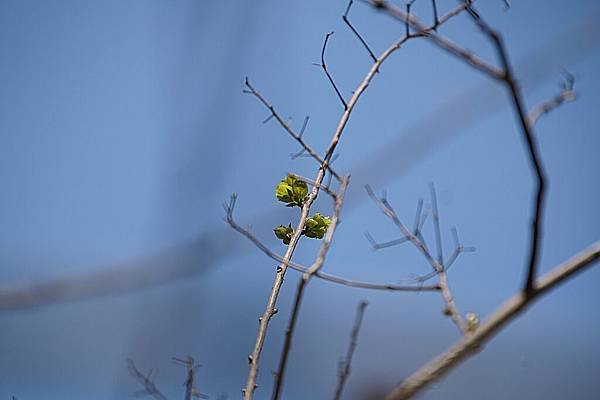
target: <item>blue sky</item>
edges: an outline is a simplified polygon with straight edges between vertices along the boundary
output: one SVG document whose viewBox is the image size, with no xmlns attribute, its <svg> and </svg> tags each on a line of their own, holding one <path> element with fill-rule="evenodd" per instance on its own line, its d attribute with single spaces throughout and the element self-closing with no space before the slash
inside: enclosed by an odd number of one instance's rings
<svg viewBox="0 0 600 400">
<path fill-rule="evenodd" d="M 273 188 L 289 170 L 310 177 L 317 171 L 314 160 L 288 157 L 299 148 L 274 122 L 260 123 L 268 114 L 255 99 L 241 93 L 245 75 L 297 127 L 310 114 L 306 138 L 318 151 L 325 149 L 343 109 L 321 70 L 316 68 L 325 32 L 333 31 L 326 62 L 342 92 L 348 98 L 371 64 L 367 54 L 340 19 L 347 2 L 64 1 L 60 2 L 4 1 L 0 6 L 0 73 L 4 87 L 0 94 L 0 252 L 2 288 L 136 263 L 166 251 L 161 263 L 191 265 L 182 278 L 139 290 L 23 310 L 0 311 L 0 398 L 126 398 L 138 388 L 126 372 L 125 359 L 132 356 L 142 369 L 160 368 L 157 384 L 172 398 L 182 395 L 183 370 L 169 361 L 172 356 L 192 355 L 204 365 L 199 371 L 200 389 L 214 398 L 223 391 L 235 399 L 246 377 L 246 361 L 273 277 L 274 263 L 225 226 L 221 204 L 233 191 L 239 194 L 236 216 L 275 250 L 284 251 L 270 231 L 275 224 L 292 222 L 297 215 L 275 202 Z M 505 89 L 423 40 L 409 43 L 388 61 L 362 98 L 342 138 L 336 169 L 353 175 L 343 219 L 324 269 L 357 279 L 391 282 L 429 271 L 424 260 L 409 246 L 372 253 L 362 233 L 367 230 L 382 241 L 399 235 L 364 194 L 365 182 L 385 191 L 401 218 L 411 221 L 418 198 L 427 196 L 429 181 L 438 188 L 447 253 L 451 251 L 450 226 L 457 225 L 463 241 L 478 250 L 461 258 L 449 276 L 459 309 L 486 315 L 517 289 L 523 280 L 533 180 L 517 125 Z M 599 239 L 598 138 L 600 96 L 597 3 L 587 0 L 567 8 L 562 1 L 516 3 L 504 12 L 501 1 L 487 2 L 479 9 L 504 36 L 529 107 L 558 93 L 562 67 L 574 73 L 579 99 L 540 119 L 535 131 L 550 181 L 540 270 L 544 272 Z M 441 316 L 442 302 L 438 295 L 366 292 L 315 281 L 308 288 L 284 392 L 285 399 L 331 397 L 340 356 L 344 354 L 356 304 L 363 298 L 370 300 L 347 394 L 356 399 L 369 388 L 387 389 L 458 338 L 453 325 Z M 547 296 L 495 338 L 486 349 L 424 394 L 421 398 L 532 399 L 589 398 L 600 389 L 597 377 L 600 357 L 597 283 L 600 273 L 597 266 Z M 266 344 L 257 399 L 270 396 L 271 370 L 276 367 L 296 275 L 290 273 Z M 358 3 L 350 17 L 377 54 L 403 33 L 404 27 Z M 441 31 L 492 62 L 495 54 L 467 17 L 458 17 Z M 309 263 L 318 243 L 305 239 L 297 252 L 297 261 Z M 430 19 L 429 2 L 420 0 L 414 12 Z M 330 212 L 329 202 L 320 198 L 315 211 Z M 455 6 L 454 1 L 438 1 L 442 11 Z"/>
</svg>

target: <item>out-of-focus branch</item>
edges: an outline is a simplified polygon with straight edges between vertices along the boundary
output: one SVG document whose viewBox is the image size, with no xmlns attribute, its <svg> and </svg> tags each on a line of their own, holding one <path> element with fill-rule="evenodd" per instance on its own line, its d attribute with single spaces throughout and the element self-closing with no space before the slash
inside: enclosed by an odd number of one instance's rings
<svg viewBox="0 0 600 400">
<path fill-rule="evenodd" d="M 443 263 L 443 259 L 441 255 L 441 237 L 439 240 L 439 255 L 437 260 L 432 254 L 421 235 L 413 233 L 402 223 L 391 205 L 385 197 L 377 197 L 374 193 L 370 186 L 366 185 L 366 189 L 369 196 L 387 217 L 399 228 L 401 232 L 421 253 L 432 267 L 433 271 L 433 276 L 438 276 L 438 284 L 440 288 L 440 292 L 445 303 L 444 313 L 449 316 L 462 334 L 467 334 L 469 330 L 468 326 L 463 319 L 455 303 L 450 289 L 448 283 L 446 269 Z M 440 236 L 439 229 L 439 217 L 437 214 L 437 202 L 435 194 L 435 190 L 432 185 L 432 198 L 434 218 L 434 227 L 437 233 L 436 236 Z"/>
<path fill-rule="evenodd" d="M 167 397 L 163 395 L 154 383 L 154 378 L 155 380 L 157 374 L 157 370 L 152 369 L 145 375 L 139 371 L 132 360 L 128 358 L 127 363 L 128 369 L 132 377 L 136 379 L 143 387 L 143 390 L 136 392 L 135 395 L 136 397 L 145 396 L 151 396 L 157 400 L 168 400 Z"/>
<path fill-rule="evenodd" d="M 558 95 L 535 106 L 529 113 L 527 117 L 530 126 L 534 126 L 542 115 L 549 113 L 564 103 L 573 101 L 578 97 L 574 89 L 574 79 L 571 74 L 567 74 L 561 91 Z"/>
<path fill-rule="evenodd" d="M 338 383 L 335 391 L 334 400 L 340 400 L 346 383 L 349 377 L 351 370 L 351 364 L 354 353 L 358 343 L 358 336 L 364 315 L 365 309 L 368 305 L 367 301 L 363 300 L 359 304 L 357 308 L 355 320 L 350 337 L 350 341 L 346 356 L 340 363 Z"/>
<path fill-rule="evenodd" d="M 375 8 L 383 11 L 392 17 L 409 25 L 417 31 L 417 36 L 425 36 L 433 41 L 436 45 L 466 62 L 476 69 L 477 69 L 496 79 L 500 80 L 504 80 L 504 72 L 475 55 L 470 51 L 461 47 L 447 38 L 441 35 L 433 30 L 438 28 L 442 22 L 447 20 L 445 16 L 439 19 L 438 24 L 432 27 L 428 27 L 412 15 L 398 8 L 389 2 L 381 0 L 364 0 Z M 472 0 L 460 5 L 454 10 L 448 13 L 449 18 L 469 8 Z"/>
<path fill-rule="evenodd" d="M 539 279 L 535 281 L 531 291 L 527 293 L 519 292 L 509 299 L 491 315 L 471 334 L 464 337 L 447 351 L 431 361 L 407 378 L 397 387 L 384 398 L 387 400 L 403 400 L 408 399 L 421 390 L 443 376 L 463 361 L 478 352 L 484 344 L 488 341 L 511 321 L 522 313 L 535 301 L 544 294 L 594 264 L 600 257 L 600 240 L 577 255 L 556 267 Z"/>
</svg>

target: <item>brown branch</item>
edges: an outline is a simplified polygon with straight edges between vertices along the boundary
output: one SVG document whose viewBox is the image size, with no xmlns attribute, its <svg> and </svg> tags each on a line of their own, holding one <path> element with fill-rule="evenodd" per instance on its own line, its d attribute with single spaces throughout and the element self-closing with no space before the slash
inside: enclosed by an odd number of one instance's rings
<svg viewBox="0 0 600 400">
<path fill-rule="evenodd" d="M 324 261 L 330 247 L 333 236 L 337 227 L 346 189 L 349 182 L 349 175 L 342 179 L 338 193 L 335 199 L 334 209 L 330 225 L 326 233 L 314 263 L 310 267 L 302 276 L 299 280 L 296 294 L 289 322 L 285 334 L 284 346 L 281 353 L 279 366 L 275 376 L 275 381 L 272 396 L 272 400 L 278 400 L 281 394 L 287 363 L 291 349 L 292 341 L 305 289 L 314 275 L 322 268 Z"/>
<path fill-rule="evenodd" d="M 154 380 L 156 376 L 156 372 L 152 369 L 145 375 L 137 369 L 132 359 L 128 359 L 127 364 L 128 370 L 133 378 L 134 378 L 143 386 L 143 390 L 136 393 L 138 396 L 143 395 L 153 396 L 152 397 L 158 400 L 168 400 L 166 396 L 161 393 L 154 383 Z"/>
<path fill-rule="evenodd" d="M 194 360 L 190 355 L 186 359 L 182 359 L 174 357 L 172 359 L 174 362 L 185 367 L 187 372 L 186 381 L 185 379 L 184 385 L 186 389 L 185 393 L 184 400 L 191 400 L 194 398 L 208 399 L 208 396 L 200 393 L 195 384 L 195 371 L 202 365 L 198 364 L 195 364 Z"/>
<path fill-rule="evenodd" d="M 406 379 L 384 398 L 387 400 L 402 400 L 410 398 L 419 391 L 442 377 L 459 364 L 479 351 L 483 345 L 487 342 L 510 322 L 522 313 L 536 300 L 544 294 L 594 264 L 600 257 L 600 240 L 577 255 L 566 261 L 535 281 L 531 291 L 527 293 L 520 292 L 511 297 L 493 313 L 471 334 L 464 337 L 443 354 L 432 360 Z"/>
<path fill-rule="evenodd" d="M 338 383 L 335 391 L 334 400 L 340 400 L 343 391 L 351 371 L 351 363 L 358 341 L 358 337 L 364 314 L 365 309 L 368 305 L 368 301 L 362 300 L 359 304 L 357 308 L 355 320 L 351 333 L 350 341 L 346 356 L 340 363 L 340 367 Z"/>
</svg>

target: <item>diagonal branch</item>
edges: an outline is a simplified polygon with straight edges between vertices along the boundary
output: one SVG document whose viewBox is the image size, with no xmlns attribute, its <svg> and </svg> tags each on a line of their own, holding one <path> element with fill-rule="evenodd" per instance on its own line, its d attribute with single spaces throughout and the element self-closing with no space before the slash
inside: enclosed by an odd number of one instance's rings
<svg viewBox="0 0 600 400">
<path fill-rule="evenodd" d="M 275 118 L 280 125 L 302 146 L 304 150 L 320 164 L 324 164 L 324 160 L 302 139 L 302 135 L 295 132 L 293 128 L 278 114 L 273 105 L 268 102 L 250 83 L 248 77 L 245 80 L 245 86 L 249 89 L 244 92 L 254 96 L 271 112 L 270 117 Z M 340 179 L 339 175 L 334 171 L 328 167 L 329 172 L 339 181 Z M 305 117 L 305 122 L 301 131 L 303 132 L 309 119 Z"/>
<path fill-rule="evenodd" d="M 486 343 L 509 323 L 521 314 L 535 301 L 544 294 L 594 264 L 600 257 L 600 240 L 580 253 L 553 269 L 535 282 L 531 291 L 527 293 L 520 292 L 511 297 L 502 305 L 481 325 L 471 334 L 464 337 L 444 353 L 428 363 L 406 379 L 384 398 L 386 400 L 404 400 L 410 398 L 419 391 L 442 377 L 459 364 L 479 351 L 482 345 Z"/>
<path fill-rule="evenodd" d="M 350 0 L 348 4 L 345 12 L 343 16 L 342 17 L 343 21 L 346 23 L 362 44 L 373 60 L 375 62 L 377 62 L 377 58 L 368 45 L 364 39 L 351 23 L 348 18 L 348 15 L 353 4 L 353 0 Z"/>
<path fill-rule="evenodd" d="M 449 316 L 462 334 L 467 334 L 469 331 L 468 326 L 464 321 L 456 305 L 448 284 L 447 276 L 445 268 L 442 262 L 434 257 L 420 235 L 417 235 L 412 232 L 401 222 L 396 213 L 388 201 L 384 197 L 380 198 L 376 196 L 370 186 L 366 185 L 366 189 L 368 194 L 375 203 L 382 211 L 400 230 L 405 237 L 417 248 L 433 268 L 433 276 L 438 276 L 438 283 L 440 287 L 440 292 L 445 303 L 444 313 Z M 437 214 L 437 209 L 434 209 L 434 226 L 437 227 L 436 231 L 439 231 L 439 221 Z M 435 190 L 432 188 L 432 202 L 435 203 Z M 429 279 L 430 275 L 426 275 L 426 279 Z M 438 222 L 435 222 L 437 218 Z"/>
<path fill-rule="evenodd" d="M 572 75 L 568 74 L 566 78 L 566 81 L 560 93 L 554 97 L 539 104 L 530 111 L 527 117 L 529 125 L 534 126 L 542 115 L 549 113 L 564 103 L 574 101 L 577 96 L 573 88 L 574 82 Z"/>
</svg>

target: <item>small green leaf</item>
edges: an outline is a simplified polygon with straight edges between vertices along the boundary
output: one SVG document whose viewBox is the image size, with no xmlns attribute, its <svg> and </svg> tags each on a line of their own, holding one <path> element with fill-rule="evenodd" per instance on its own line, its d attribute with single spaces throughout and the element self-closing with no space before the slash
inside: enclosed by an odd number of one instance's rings
<svg viewBox="0 0 600 400">
<path fill-rule="evenodd" d="M 328 228 L 332 220 L 329 217 L 321 215 L 320 213 L 316 213 L 313 217 L 307 218 L 304 231 L 304 235 L 310 238 L 322 239 L 327 231 Z"/>
<path fill-rule="evenodd" d="M 290 224 L 288 227 L 281 225 L 277 227 L 273 230 L 277 238 L 282 240 L 285 245 L 289 244 L 294 231 Z"/>
<path fill-rule="evenodd" d="M 276 188 L 275 194 L 278 200 L 287 204 L 288 207 L 297 206 L 301 208 L 308 193 L 308 187 L 306 183 L 300 179 L 298 179 L 291 175 L 289 175 L 281 181 Z"/>
</svg>

